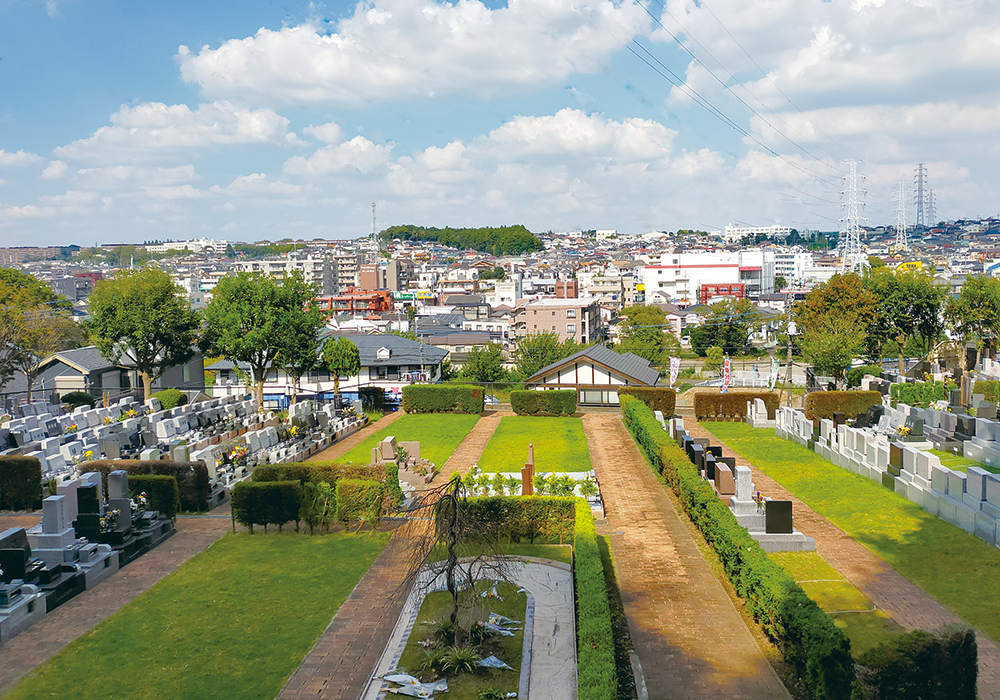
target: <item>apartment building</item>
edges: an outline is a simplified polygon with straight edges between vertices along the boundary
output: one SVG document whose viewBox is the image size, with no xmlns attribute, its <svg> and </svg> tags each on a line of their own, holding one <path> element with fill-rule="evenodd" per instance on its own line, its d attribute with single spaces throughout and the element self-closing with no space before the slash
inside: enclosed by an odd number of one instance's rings
<svg viewBox="0 0 1000 700">
<path fill-rule="evenodd" d="M 305 281 L 316 286 L 318 295 L 329 296 L 337 294 L 340 288 L 338 281 L 338 265 L 336 259 L 327 256 L 290 254 L 288 257 L 238 261 L 234 265 L 234 269 L 238 272 L 266 274 L 279 279 L 283 279 L 294 272 L 301 272 Z"/>
<path fill-rule="evenodd" d="M 579 343 L 591 343 L 600 339 L 600 305 L 594 297 L 581 297 L 564 299 L 541 299 L 529 302 L 518 308 L 515 328 L 518 336 L 531 335 L 543 333 L 555 333 L 561 343 L 570 338 Z"/>
<path fill-rule="evenodd" d="M 726 285 L 741 284 L 746 285 L 746 294 L 751 297 L 773 292 L 775 275 L 775 253 L 770 250 L 751 249 L 737 252 L 705 252 L 664 254 L 660 256 L 658 264 L 648 264 L 643 269 L 643 282 L 647 303 L 663 300 L 683 304 L 695 304 L 699 298 L 702 285 Z"/>
</svg>

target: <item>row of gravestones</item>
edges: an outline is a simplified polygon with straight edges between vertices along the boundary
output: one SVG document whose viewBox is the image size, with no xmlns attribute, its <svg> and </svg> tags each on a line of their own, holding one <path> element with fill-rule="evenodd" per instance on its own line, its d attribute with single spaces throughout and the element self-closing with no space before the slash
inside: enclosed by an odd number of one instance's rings
<svg viewBox="0 0 1000 700">
<path fill-rule="evenodd" d="M 44 499 L 42 523 L 30 529 L 11 528 L 0 534 L 0 645 L 84 590 L 90 590 L 124 566 L 160 543 L 174 532 L 171 521 L 130 499 L 127 473 L 115 470 L 108 477 L 108 499 L 104 499 L 100 473 L 93 472 L 59 486 L 59 494 Z"/>
<path fill-rule="evenodd" d="M 880 483 L 937 516 L 977 536 L 992 545 L 1000 546 L 1000 475 L 992 474 L 979 467 L 969 467 L 966 473 L 950 470 L 942 465 L 939 457 L 923 449 L 926 443 L 906 443 L 876 432 L 870 428 L 860 428 L 827 420 L 809 421 L 800 410 L 783 407 L 779 410 L 776 429 L 777 435 L 808 447 L 836 465 Z M 963 429 L 988 431 L 994 437 L 997 422 L 973 418 L 964 424 Z M 947 416 L 956 415 L 938 411 L 934 412 Z"/>
<path fill-rule="evenodd" d="M 676 417 L 665 422 L 659 414 L 657 417 L 697 469 L 702 478 L 709 482 L 720 499 L 729 506 L 739 522 L 766 552 L 791 551 L 815 551 L 815 540 L 794 529 L 791 501 L 759 498 L 755 500 L 752 473 L 749 467 L 736 464 L 735 458 L 723 456 L 721 445 L 711 445 L 709 438 L 693 438 L 684 428 L 683 418 Z"/>
</svg>

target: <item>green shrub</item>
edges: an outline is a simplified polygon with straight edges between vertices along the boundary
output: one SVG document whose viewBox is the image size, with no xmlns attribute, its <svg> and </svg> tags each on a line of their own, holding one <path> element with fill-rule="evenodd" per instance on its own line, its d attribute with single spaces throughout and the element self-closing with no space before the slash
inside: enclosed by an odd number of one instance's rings
<svg viewBox="0 0 1000 700">
<path fill-rule="evenodd" d="M 608 600 L 603 567 L 597 542 L 593 518 L 588 504 L 580 498 L 575 501 L 574 556 L 574 572 L 577 601 L 577 626 L 578 648 L 577 670 L 578 696 L 581 700 L 612 700 L 617 697 L 617 679 L 610 606 Z"/>
<path fill-rule="evenodd" d="M 863 365 L 865 366 L 854 367 L 849 370 L 846 375 L 847 386 L 850 388 L 860 387 L 864 376 L 869 375 L 879 377 L 882 370 L 881 366 L 873 365 Z"/>
<path fill-rule="evenodd" d="M 302 500 L 302 487 L 298 481 L 282 481 L 260 482 L 241 481 L 234 485 L 231 496 L 231 502 L 233 517 L 236 521 L 248 527 L 253 534 L 253 525 L 263 525 L 266 531 L 267 524 L 277 524 L 280 530 L 285 522 L 295 521 L 298 530 Z"/>
<path fill-rule="evenodd" d="M 33 457 L 15 456 L 2 456 L 0 460 L 0 510 L 18 511 L 23 510 L 35 510 L 41 507 L 42 472 L 39 460 Z"/>
<path fill-rule="evenodd" d="M 510 392 L 510 401 L 512 410 L 519 415 L 542 415 L 565 416 L 573 415 L 576 410 L 576 401 L 577 395 L 575 390 L 516 390 Z"/>
<path fill-rule="evenodd" d="M 92 408 L 96 405 L 96 399 L 88 393 L 81 391 L 74 391 L 66 394 L 61 397 L 61 402 L 68 405 L 74 409 L 80 406 L 86 405 Z"/>
<path fill-rule="evenodd" d="M 129 475 L 128 480 L 130 495 L 134 498 L 141 493 L 146 493 L 150 509 L 162 513 L 166 518 L 174 519 L 180 508 L 181 502 L 177 480 L 173 476 L 161 475 Z"/>
<path fill-rule="evenodd" d="M 857 700 L 975 700 L 978 670 L 978 650 L 974 632 L 969 629 L 947 629 L 935 634 L 924 631 L 914 631 L 897 637 L 862 654 L 859 659 L 853 697 Z"/>
<path fill-rule="evenodd" d="M 654 411 L 661 411 L 665 420 L 672 418 L 675 410 L 676 394 L 675 389 L 664 387 L 639 387 L 625 386 L 618 389 L 619 397 L 626 395 L 635 397 L 642 401 Z"/>
<path fill-rule="evenodd" d="M 974 381 L 972 394 L 981 394 L 985 395 L 986 400 L 1000 405 L 1000 381 Z"/>
<path fill-rule="evenodd" d="M 626 396 L 621 399 L 623 421 L 650 462 L 677 494 L 688 516 L 715 550 L 726 573 L 740 597 L 746 601 L 747 609 L 769 637 L 778 643 L 786 660 L 796 671 L 803 685 L 812 697 L 834 700 L 846 700 L 850 695 L 854 674 L 848 639 L 780 566 L 771 561 L 761 547 L 737 521 L 731 510 L 720 501 L 711 486 L 703 480 L 685 454 L 667 434 L 646 405 L 633 397 Z"/>
<path fill-rule="evenodd" d="M 868 408 L 882 403 L 882 395 L 877 391 L 816 391 L 807 395 L 805 405 L 805 417 L 810 420 L 821 418 L 832 419 L 834 413 L 843 413 L 849 418 L 855 418 L 859 415 L 867 412 Z"/>
<path fill-rule="evenodd" d="M 338 518 L 345 526 L 350 523 L 368 521 L 375 527 L 382 513 L 383 502 L 385 495 L 385 488 L 382 482 L 347 478 L 338 480 L 336 489 L 338 512 Z"/>
<path fill-rule="evenodd" d="M 484 392 L 482 387 L 457 384 L 414 384 L 403 387 L 402 409 L 407 413 L 453 412 L 473 414 L 481 414 L 484 409 Z"/>
<path fill-rule="evenodd" d="M 890 397 L 893 406 L 900 402 L 911 406 L 928 407 L 933 401 L 948 400 L 950 391 L 957 388 L 956 383 L 932 382 L 896 383 L 890 384 Z"/>
<path fill-rule="evenodd" d="M 187 403 L 188 400 L 186 395 L 178 389 L 167 389 L 151 394 L 151 398 L 158 398 L 162 410 L 168 410 Z"/>
<path fill-rule="evenodd" d="M 208 510 L 208 501 L 210 493 L 210 487 L 207 466 L 202 462 L 185 463 L 181 462 L 126 460 L 98 460 L 87 463 L 86 470 L 102 473 L 103 492 L 107 493 L 107 477 L 110 472 L 117 469 L 125 470 L 130 478 L 135 475 L 163 475 L 175 477 L 180 495 L 180 510 L 190 512 L 203 512 Z"/>
<path fill-rule="evenodd" d="M 534 496 L 524 497 L 492 497 L 466 498 L 467 517 L 471 520 L 482 524 L 493 541 L 519 542 L 524 539 L 534 542 L 536 538 L 546 542 L 561 541 L 571 533 L 575 515 L 574 499 L 568 498 Z"/>
<path fill-rule="evenodd" d="M 332 462 L 309 462 L 307 463 L 291 463 L 272 465 L 263 465 L 256 468 L 251 476 L 252 481 L 257 482 L 297 480 L 302 484 L 325 482 L 335 487 L 336 482 L 343 478 L 379 481 L 385 483 L 386 500 L 383 511 L 392 511 L 402 503 L 403 496 L 398 477 L 398 466 L 387 465 L 383 468 L 367 465 L 355 465 Z"/>
<path fill-rule="evenodd" d="M 747 403 L 759 398 L 764 401 L 768 414 L 768 418 L 773 420 L 780 403 L 779 396 L 773 392 L 740 391 L 723 394 L 701 392 L 695 395 L 694 410 L 698 420 L 727 420 L 731 419 L 742 420 L 747 416 Z"/>
<path fill-rule="evenodd" d="M 358 391 L 361 402 L 362 400 L 363 412 L 383 412 L 385 404 L 385 390 L 381 387 L 374 386 L 372 387 L 360 387 Z"/>
<path fill-rule="evenodd" d="M 337 512 L 336 489 L 324 480 L 318 483 L 307 482 L 302 485 L 302 502 L 300 510 L 300 517 L 310 527 L 310 535 L 314 532 L 315 528 L 320 527 L 327 531 L 336 519 Z"/>
</svg>

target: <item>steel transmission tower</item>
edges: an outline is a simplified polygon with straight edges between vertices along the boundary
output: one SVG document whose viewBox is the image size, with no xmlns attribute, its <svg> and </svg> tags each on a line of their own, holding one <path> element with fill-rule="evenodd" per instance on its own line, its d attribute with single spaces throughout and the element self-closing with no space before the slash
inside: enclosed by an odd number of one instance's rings
<svg viewBox="0 0 1000 700">
<path fill-rule="evenodd" d="M 906 229 L 906 218 L 905 214 L 908 204 L 906 197 L 906 187 L 905 176 L 901 176 L 898 185 L 897 197 L 896 226 L 896 246 L 897 250 L 908 250 L 908 245 Z"/>
<path fill-rule="evenodd" d="M 841 219 L 843 226 L 840 233 L 840 238 L 842 249 L 842 261 L 841 268 L 846 271 L 862 272 L 868 265 L 868 260 L 861 247 L 861 223 L 862 219 L 859 214 L 859 208 L 864 204 L 859 202 L 859 192 L 866 195 L 866 191 L 858 189 L 857 160 L 848 161 L 850 169 L 849 175 L 844 178 L 847 186 L 846 191 L 841 193 L 846 199 L 846 216 Z"/>
<path fill-rule="evenodd" d="M 926 170 L 924 163 L 918 163 L 915 169 L 914 174 L 915 189 L 914 193 L 915 215 L 915 226 L 920 227 L 925 225 L 925 206 L 926 200 L 925 196 Z"/>
<path fill-rule="evenodd" d="M 929 225 L 933 226 L 937 220 L 935 200 L 933 189 L 929 189 L 927 198 L 926 217 Z"/>
</svg>

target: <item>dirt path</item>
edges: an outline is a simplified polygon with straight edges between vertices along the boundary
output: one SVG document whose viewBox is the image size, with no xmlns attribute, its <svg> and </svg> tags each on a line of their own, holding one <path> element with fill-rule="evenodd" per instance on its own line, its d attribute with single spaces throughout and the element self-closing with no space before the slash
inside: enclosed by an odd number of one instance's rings
<svg viewBox="0 0 1000 700">
<path fill-rule="evenodd" d="M 338 459 L 362 442 L 369 436 L 396 421 L 405 414 L 402 410 L 386 414 L 379 420 L 366 426 L 360 430 L 310 458 L 306 461 L 332 461 Z"/>
<path fill-rule="evenodd" d="M 699 551 L 687 527 L 651 471 L 616 414 L 586 414 L 583 420 L 591 455 L 605 502 L 608 524 L 599 529 L 610 536 L 629 629 L 641 664 L 650 698 L 791 698 L 722 586 Z"/>
<path fill-rule="evenodd" d="M 736 457 L 739 463 L 750 465 L 757 490 L 770 497 L 792 501 L 795 528 L 816 540 L 817 550 L 821 556 L 878 606 L 907 629 L 935 630 L 946 624 L 965 624 L 957 615 L 929 595 L 921 588 L 897 572 L 887 563 L 828 520 L 817 513 L 714 436 L 700 424 L 685 421 L 685 427 L 692 436 L 710 438 L 713 444 L 722 445 L 724 456 Z M 1000 700 L 1000 650 L 997 643 L 981 632 L 977 632 L 979 655 L 978 693 L 981 700 Z"/>
</svg>

